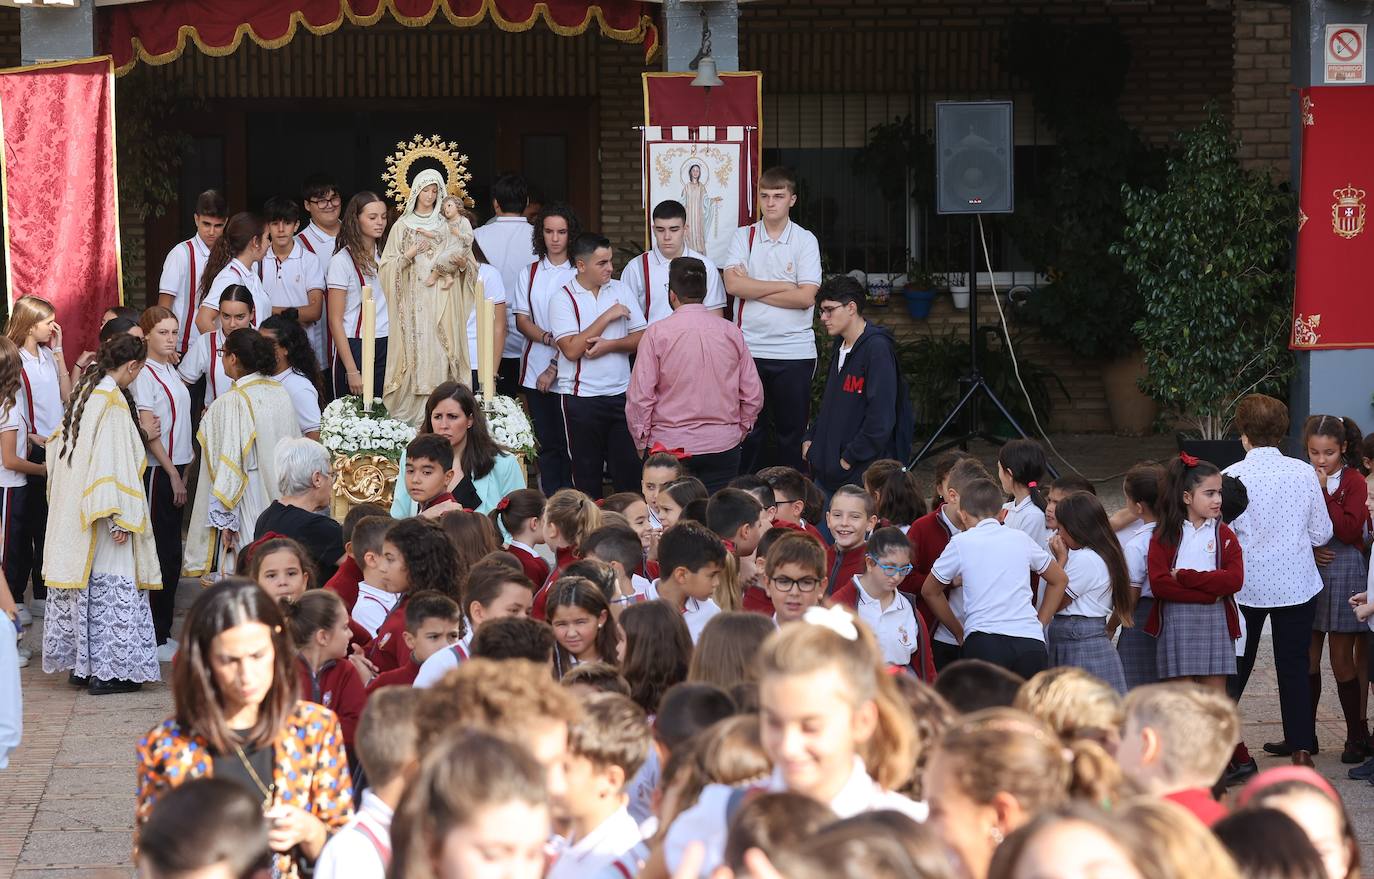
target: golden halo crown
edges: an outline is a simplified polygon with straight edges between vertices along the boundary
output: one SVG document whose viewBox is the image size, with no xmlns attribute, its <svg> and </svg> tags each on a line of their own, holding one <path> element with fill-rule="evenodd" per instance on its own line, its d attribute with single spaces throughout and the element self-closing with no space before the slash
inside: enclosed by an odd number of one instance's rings
<svg viewBox="0 0 1374 879">
<path fill-rule="evenodd" d="M 395 152 L 386 158 L 386 170 L 383 175 L 387 195 L 393 198 L 398 210 L 403 210 L 411 192 L 410 169 L 417 160 L 424 158 L 434 159 L 442 165 L 447 182 L 447 196 L 458 197 L 467 208 L 475 207 L 474 200 L 469 196 L 467 187 L 473 178 L 467 169 L 468 156 L 460 152 L 457 144 L 451 141 L 445 142 L 437 135 L 424 136 L 416 134 L 408 143 L 397 143 Z"/>
<path fill-rule="evenodd" d="M 1366 192 L 1365 190 L 1357 189 L 1348 183 L 1346 188 L 1333 190 L 1333 196 L 1338 199 L 1338 204 L 1355 205 L 1364 199 Z"/>
</svg>

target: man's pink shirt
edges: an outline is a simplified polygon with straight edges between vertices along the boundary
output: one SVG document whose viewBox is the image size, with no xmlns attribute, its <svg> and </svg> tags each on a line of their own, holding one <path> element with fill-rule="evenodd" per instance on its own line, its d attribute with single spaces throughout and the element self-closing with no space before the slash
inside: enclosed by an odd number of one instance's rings
<svg viewBox="0 0 1374 879">
<path fill-rule="evenodd" d="M 628 428 L 637 446 L 643 448 L 658 442 L 670 448 L 683 448 L 690 454 L 708 454 L 732 450 L 751 429 L 762 407 L 763 393 L 759 377 L 740 330 L 734 324 L 696 303 L 679 307 L 673 314 L 650 325 L 640 341 L 627 395 L 626 414 Z"/>
</svg>

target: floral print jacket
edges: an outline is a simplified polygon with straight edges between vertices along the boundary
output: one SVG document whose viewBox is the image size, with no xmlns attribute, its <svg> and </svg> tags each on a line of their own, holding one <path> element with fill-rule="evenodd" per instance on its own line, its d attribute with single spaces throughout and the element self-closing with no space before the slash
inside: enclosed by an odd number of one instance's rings
<svg viewBox="0 0 1374 879">
<path fill-rule="evenodd" d="M 321 819 L 333 833 L 352 817 L 351 782 L 340 725 L 335 714 L 321 705 L 299 700 L 274 741 L 274 777 L 277 803 L 297 806 Z M 188 780 L 212 776 L 214 756 L 204 738 L 184 728 L 171 717 L 149 731 L 137 744 L 139 763 L 135 823 L 141 827 L 161 794 Z M 278 855 L 275 865 L 280 876 L 296 873 L 288 855 Z"/>
</svg>

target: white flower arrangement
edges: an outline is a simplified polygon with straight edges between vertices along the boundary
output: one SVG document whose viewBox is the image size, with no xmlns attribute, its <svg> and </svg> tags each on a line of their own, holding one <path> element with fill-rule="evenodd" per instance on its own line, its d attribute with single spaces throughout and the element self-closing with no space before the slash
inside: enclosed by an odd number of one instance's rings
<svg viewBox="0 0 1374 879">
<path fill-rule="evenodd" d="M 483 402 L 483 407 L 487 420 L 489 432 L 496 443 L 514 453 L 527 458 L 535 454 L 535 440 L 530 422 L 524 410 L 516 399 L 506 396 L 495 395 L 491 400 Z"/>
<path fill-rule="evenodd" d="M 396 462 L 417 432 L 413 426 L 389 417 L 385 407 L 380 400 L 375 400 L 371 411 L 364 414 L 361 397 L 350 395 L 331 401 L 322 414 L 320 432 L 322 442 L 332 453 L 350 455 L 380 455 Z"/>
</svg>

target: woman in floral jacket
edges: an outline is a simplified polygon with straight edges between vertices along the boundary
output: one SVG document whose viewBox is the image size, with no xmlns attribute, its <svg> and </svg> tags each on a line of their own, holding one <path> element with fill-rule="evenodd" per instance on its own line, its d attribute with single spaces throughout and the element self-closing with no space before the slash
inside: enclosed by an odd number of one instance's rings
<svg viewBox="0 0 1374 879">
<path fill-rule="evenodd" d="M 340 726 L 333 711 L 297 699 L 294 655 L 282 617 L 268 595 L 250 580 L 232 577 L 203 592 L 189 613 L 173 675 L 175 715 L 148 732 L 138 743 L 139 767 L 136 818 L 140 827 L 160 795 L 189 779 L 214 776 L 233 780 L 262 801 L 278 875 L 301 875 L 301 867 L 316 860 L 329 835 L 344 825 L 352 814 L 351 784 Z"/>
</svg>

